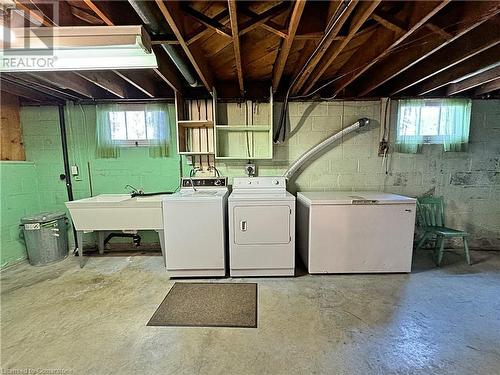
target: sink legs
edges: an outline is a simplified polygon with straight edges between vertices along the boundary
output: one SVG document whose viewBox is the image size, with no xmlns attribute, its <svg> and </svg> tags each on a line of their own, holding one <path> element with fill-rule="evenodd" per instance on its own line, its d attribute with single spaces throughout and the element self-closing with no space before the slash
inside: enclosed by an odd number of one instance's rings
<svg viewBox="0 0 500 375">
<path fill-rule="evenodd" d="M 77 236 L 78 250 L 78 254 L 80 258 L 80 268 L 83 268 L 84 264 L 83 253 L 83 236 L 84 232 L 82 231 L 77 231 Z"/>
<path fill-rule="evenodd" d="M 158 233 L 161 249 L 162 254 L 163 258 L 163 262 L 166 268 L 166 256 L 165 245 L 164 230 L 156 230 L 157 234 Z"/>
</svg>

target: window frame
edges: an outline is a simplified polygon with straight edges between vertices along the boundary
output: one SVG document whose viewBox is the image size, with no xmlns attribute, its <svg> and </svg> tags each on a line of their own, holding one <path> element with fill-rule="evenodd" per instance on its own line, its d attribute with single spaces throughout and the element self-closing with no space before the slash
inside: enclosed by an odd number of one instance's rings
<svg viewBox="0 0 500 375">
<path fill-rule="evenodd" d="M 438 122 L 437 134 L 434 135 L 430 134 L 403 135 L 406 139 L 414 141 L 419 140 L 424 144 L 441 144 L 445 141 L 447 134 L 441 134 L 441 121 Z M 430 107 L 434 106 L 439 108 L 439 113 L 438 117 L 440 120 L 441 116 L 442 107 L 446 105 L 446 99 L 424 99 L 424 105 L 419 107 L 420 117 L 421 115 L 422 108 L 429 106 Z M 400 124 L 400 106 L 398 103 L 398 114 L 396 128 L 396 137 L 398 137 L 401 129 Z M 419 128 L 414 131 L 421 130 Z"/>
<path fill-rule="evenodd" d="M 111 110 L 107 112 L 108 120 L 110 128 L 111 124 L 110 114 L 114 112 L 124 112 L 125 128 L 125 134 L 127 139 L 114 139 L 111 132 L 111 140 L 116 143 L 120 147 L 148 147 L 152 145 L 156 139 L 148 139 L 148 136 L 146 120 L 146 109 L 140 109 L 142 110 L 134 109 L 130 109 L 128 110 L 125 109 L 121 110 Z M 145 134 L 146 138 L 144 139 L 128 139 L 127 112 L 142 112 L 144 117 Z"/>
</svg>

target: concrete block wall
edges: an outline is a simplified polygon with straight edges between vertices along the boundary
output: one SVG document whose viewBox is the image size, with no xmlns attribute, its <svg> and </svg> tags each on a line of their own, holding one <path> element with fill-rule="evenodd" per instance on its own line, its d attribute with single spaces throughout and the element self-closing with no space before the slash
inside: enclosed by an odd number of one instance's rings
<svg viewBox="0 0 500 375">
<path fill-rule="evenodd" d="M 0 268 L 17 262 L 26 258 L 26 252 L 19 225 L 22 217 L 40 212 L 40 201 L 38 191 L 38 182 L 35 164 L 33 162 L 13 161 L 0 161 L 0 241 Z"/>
<path fill-rule="evenodd" d="M 472 107 L 470 142 L 468 152 L 458 153 L 445 153 L 441 145 L 425 145 L 421 154 L 401 154 L 392 152 L 385 159 L 377 155 L 380 136 L 380 101 L 310 103 L 292 102 L 289 107 L 290 135 L 285 143 L 274 146 L 274 157 L 272 161 L 256 161 L 259 175 L 282 175 L 290 163 L 316 144 L 362 117 L 369 117 L 373 121 L 368 129 L 347 137 L 340 143 L 300 170 L 289 185 L 292 191 L 361 190 L 377 190 L 416 197 L 424 195 L 444 196 L 445 200 L 447 221 L 450 226 L 469 231 L 471 235 L 471 245 L 476 248 L 491 249 L 500 249 L 500 100 L 475 100 Z M 246 161 L 218 163 L 222 173 L 231 177 L 244 175 L 242 166 Z M 393 142 L 395 135 L 395 105 L 391 113 L 390 137 Z"/>
</svg>

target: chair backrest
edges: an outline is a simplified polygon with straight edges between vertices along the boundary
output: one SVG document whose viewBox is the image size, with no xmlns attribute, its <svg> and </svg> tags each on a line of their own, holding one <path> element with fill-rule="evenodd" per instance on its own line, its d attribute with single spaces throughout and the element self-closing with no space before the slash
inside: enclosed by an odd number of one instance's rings
<svg viewBox="0 0 500 375">
<path fill-rule="evenodd" d="M 423 197 L 421 198 L 417 198 L 417 210 L 419 223 L 421 226 L 432 227 L 445 227 L 444 204 L 443 197 Z"/>
</svg>

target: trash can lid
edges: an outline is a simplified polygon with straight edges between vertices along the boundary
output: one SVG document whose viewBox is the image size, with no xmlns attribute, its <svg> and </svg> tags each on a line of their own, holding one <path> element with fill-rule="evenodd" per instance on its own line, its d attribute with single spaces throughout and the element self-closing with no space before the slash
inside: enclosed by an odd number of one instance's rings
<svg viewBox="0 0 500 375">
<path fill-rule="evenodd" d="M 21 224 L 36 223 L 43 223 L 67 217 L 65 216 L 67 215 L 63 212 L 44 212 L 32 215 L 21 218 Z"/>
</svg>

